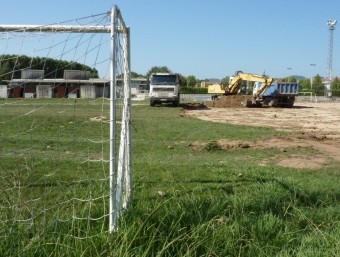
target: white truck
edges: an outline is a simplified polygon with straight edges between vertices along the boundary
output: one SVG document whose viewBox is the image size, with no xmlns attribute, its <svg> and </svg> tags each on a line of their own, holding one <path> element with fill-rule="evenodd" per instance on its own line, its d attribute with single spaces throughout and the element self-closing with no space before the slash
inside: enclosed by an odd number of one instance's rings
<svg viewBox="0 0 340 257">
<path fill-rule="evenodd" d="M 178 74 L 168 73 L 152 73 L 149 79 L 150 87 L 150 106 L 154 106 L 157 104 L 168 103 L 172 103 L 173 106 L 178 106 L 180 99 L 180 92 L 179 94 L 180 86 L 180 77 Z"/>
</svg>

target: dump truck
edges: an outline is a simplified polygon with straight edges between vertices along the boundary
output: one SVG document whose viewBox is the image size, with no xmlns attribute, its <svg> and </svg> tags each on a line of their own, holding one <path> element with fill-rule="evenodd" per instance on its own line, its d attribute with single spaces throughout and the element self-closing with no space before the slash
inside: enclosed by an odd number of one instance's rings
<svg viewBox="0 0 340 257">
<path fill-rule="evenodd" d="M 179 74 L 165 73 L 152 73 L 149 79 L 150 85 L 150 106 L 154 106 L 157 104 L 167 103 L 171 103 L 175 106 L 178 106 L 180 99 L 180 78 Z"/>
<path fill-rule="evenodd" d="M 262 82 L 255 82 L 253 89 L 253 97 L 243 104 L 247 107 L 259 107 L 263 106 L 276 107 L 293 107 L 295 99 L 299 92 L 299 84 L 295 82 L 291 82 L 277 81 L 277 80 L 268 85 L 270 86 L 266 85 L 264 90 L 260 90 L 262 86 Z"/>
</svg>

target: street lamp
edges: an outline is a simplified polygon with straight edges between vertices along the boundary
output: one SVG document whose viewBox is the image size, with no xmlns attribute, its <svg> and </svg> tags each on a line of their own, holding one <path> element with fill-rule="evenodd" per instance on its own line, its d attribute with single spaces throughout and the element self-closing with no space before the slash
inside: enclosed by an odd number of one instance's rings
<svg viewBox="0 0 340 257">
<path fill-rule="evenodd" d="M 292 74 L 288 74 L 287 79 L 289 82 L 289 79 L 291 75 Z M 290 67 L 285 68 L 290 71 L 291 70 L 293 69 Z"/>
<path fill-rule="evenodd" d="M 310 64 L 311 67 L 313 67 L 313 72 L 314 74 L 314 69 L 316 65 L 317 64 Z M 313 73 L 311 77 L 311 83 L 310 81 L 311 85 L 311 89 L 312 89 L 313 77 Z"/>
</svg>

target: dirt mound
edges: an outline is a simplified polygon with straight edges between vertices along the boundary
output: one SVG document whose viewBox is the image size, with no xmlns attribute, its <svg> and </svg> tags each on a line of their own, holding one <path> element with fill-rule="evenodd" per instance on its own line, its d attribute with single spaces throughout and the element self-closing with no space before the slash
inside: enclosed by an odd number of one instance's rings
<svg viewBox="0 0 340 257">
<path fill-rule="evenodd" d="M 241 104 L 252 97 L 248 95 L 229 95 L 227 96 L 223 96 L 218 99 L 212 101 L 208 101 L 204 103 L 207 107 L 223 108 L 238 107 L 245 107 Z"/>
<path fill-rule="evenodd" d="M 191 110 L 205 110 L 209 108 L 204 104 L 202 103 L 184 103 L 186 104 L 182 104 L 182 108 L 184 109 Z"/>
</svg>

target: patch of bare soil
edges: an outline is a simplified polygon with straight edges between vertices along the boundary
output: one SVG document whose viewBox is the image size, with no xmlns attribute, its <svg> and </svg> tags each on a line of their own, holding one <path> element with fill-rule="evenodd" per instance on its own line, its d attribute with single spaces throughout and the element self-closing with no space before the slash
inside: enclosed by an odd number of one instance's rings
<svg viewBox="0 0 340 257">
<path fill-rule="evenodd" d="M 277 165 L 295 168 L 303 168 L 318 169 L 330 163 L 331 161 L 340 162 L 340 103 L 332 102 L 313 103 L 309 102 L 296 102 L 294 108 L 247 108 L 240 104 L 245 100 L 243 96 L 228 96 L 228 99 L 223 98 L 203 104 L 210 108 L 190 109 L 192 110 L 184 109 L 182 115 L 209 121 L 232 124 L 252 126 L 270 127 L 277 130 L 292 132 L 285 136 L 276 136 L 254 142 L 238 141 L 233 141 L 222 139 L 217 142 L 221 149 L 226 150 L 236 148 L 243 148 L 262 149 L 277 148 L 283 151 L 294 148 L 312 147 L 316 150 L 315 154 L 306 156 L 304 155 L 297 155 L 286 158 L 281 157 L 277 159 Z M 191 147 L 196 148 L 205 147 L 198 144 L 192 143 Z M 266 165 L 266 161 L 262 161 L 261 165 Z"/>
<path fill-rule="evenodd" d="M 292 156 L 289 158 L 283 159 L 278 161 L 277 165 L 285 167 L 298 168 L 317 169 L 319 169 L 326 165 L 328 160 L 326 158 L 314 156 Z"/>
<path fill-rule="evenodd" d="M 210 101 L 203 103 L 208 107 L 222 108 L 239 107 L 244 107 L 244 105 L 242 105 L 242 102 L 244 102 L 250 99 L 252 97 L 248 95 L 230 95 L 228 96 L 222 96 L 221 98 L 211 101 Z"/>
</svg>

